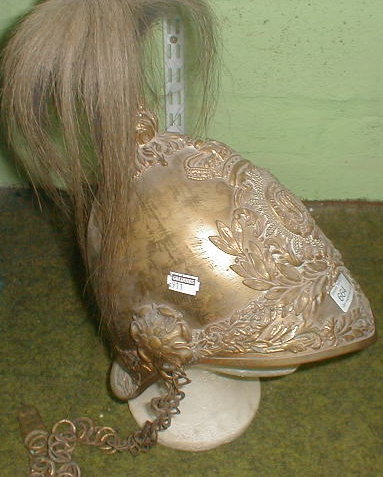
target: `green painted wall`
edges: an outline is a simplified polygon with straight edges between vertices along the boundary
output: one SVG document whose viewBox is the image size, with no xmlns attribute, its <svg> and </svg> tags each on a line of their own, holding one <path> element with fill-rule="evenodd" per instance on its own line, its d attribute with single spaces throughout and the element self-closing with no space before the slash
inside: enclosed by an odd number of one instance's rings
<svg viewBox="0 0 383 477">
<path fill-rule="evenodd" d="M 220 22 L 223 45 L 223 68 L 220 100 L 217 112 L 209 131 L 209 136 L 228 143 L 253 162 L 270 169 L 279 179 L 299 196 L 309 199 L 345 199 L 360 198 L 372 200 L 383 200 L 383 143 L 382 138 L 383 90 L 383 63 L 381 59 L 383 40 L 383 5 L 381 0 L 214 0 L 213 5 Z M 1 0 L 0 15 L 0 28 L 4 29 L 32 4 L 33 0 Z M 0 185 L 16 184 L 17 179 L 3 154 L 3 159 L 0 163 Z"/>
<path fill-rule="evenodd" d="M 12 25 L 17 21 L 18 17 L 28 10 L 33 3 L 33 0 L 0 0 L 0 35 L 3 37 Z M 15 169 L 3 144 L 0 143 L 0 187 L 18 185 L 23 182 Z"/>
</svg>

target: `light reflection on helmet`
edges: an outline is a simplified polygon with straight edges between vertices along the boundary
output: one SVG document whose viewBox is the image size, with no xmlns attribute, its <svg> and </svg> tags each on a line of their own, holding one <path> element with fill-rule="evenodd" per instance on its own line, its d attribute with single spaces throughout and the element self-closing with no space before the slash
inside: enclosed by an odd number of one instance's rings
<svg viewBox="0 0 383 477">
<path fill-rule="evenodd" d="M 343 263 L 340 254 L 319 228 L 302 203 L 267 171 L 250 163 L 225 145 L 214 141 L 202 142 L 183 136 L 157 132 L 156 121 L 152 114 L 141 111 L 137 137 L 146 139 L 138 145 L 137 160 L 139 171 L 134 182 L 135 210 L 129 232 L 129 256 L 120 258 L 120 266 L 113 270 L 119 301 L 118 315 L 113 323 L 114 340 L 121 365 L 132 373 L 133 380 L 132 395 L 136 395 L 155 379 L 156 370 L 181 367 L 195 363 L 235 374 L 236 369 L 246 370 L 251 374 L 285 374 L 301 364 L 332 357 L 364 348 L 374 340 L 375 328 L 369 303 Z M 97 253 L 97 212 L 95 207 L 90 223 L 90 256 Z"/>
</svg>

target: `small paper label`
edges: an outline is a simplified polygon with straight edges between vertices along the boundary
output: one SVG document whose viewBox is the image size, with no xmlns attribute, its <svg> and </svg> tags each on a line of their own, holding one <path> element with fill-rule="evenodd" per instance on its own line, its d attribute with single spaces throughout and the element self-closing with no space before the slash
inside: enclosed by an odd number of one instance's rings
<svg viewBox="0 0 383 477">
<path fill-rule="evenodd" d="M 348 279 L 341 272 L 338 277 L 336 282 L 330 292 L 330 295 L 338 306 L 343 310 L 341 311 L 347 312 L 350 306 L 353 299 L 354 290 L 352 285 Z"/>
<path fill-rule="evenodd" d="M 198 277 L 175 272 L 171 272 L 167 277 L 167 281 L 168 287 L 171 290 L 189 295 L 196 295 L 200 288 L 200 282 Z"/>
</svg>

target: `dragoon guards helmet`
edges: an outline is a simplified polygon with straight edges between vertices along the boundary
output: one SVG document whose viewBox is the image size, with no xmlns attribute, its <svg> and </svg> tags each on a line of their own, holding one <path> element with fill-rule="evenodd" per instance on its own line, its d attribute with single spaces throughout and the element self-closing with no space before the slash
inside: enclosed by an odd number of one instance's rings
<svg viewBox="0 0 383 477">
<path fill-rule="evenodd" d="M 302 364 L 336 356 L 366 347 L 375 339 L 375 326 L 368 301 L 342 261 L 341 256 L 315 223 L 303 204 L 267 171 L 252 164 L 224 144 L 170 133 L 159 133 L 156 116 L 146 109 L 153 71 L 145 51 L 152 27 L 164 16 L 178 14 L 188 22 L 194 43 L 189 60 L 200 79 L 199 95 L 202 111 L 208 111 L 214 93 L 214 59 L 216 55 L 214 16 L 203 0 L 43 0 L 18 26 L 2 56 L 2 113 L 8 138 L 30 180 L 65 206 L 60 189 L 64 189 L 69 197 L 80 246 L 99 308 L 101 322 L 113 349 L 116 365 L 112 370 L 112 386 L 119 397 L 132 398 L 162 377 L 168 394 L 151 402 L 156 418 L 126 439 L 120 439 L 114 430 L 91 425 L 89 420 L 64 421 L 65 431 L 60 431 L 60 422 L 49 435 L 45 432 L 27 434 L 26 443 L 31 452 L 32 469 L 51 469 L 65 461 L 59 475 L 80 475 L 69 458 L 76 440 L 110 450 L 147 451 L 156 441 L 158 432 L 168 428 L 184 394 L 179 390 L 187 380 L 187 366 L 195 364 L 230 374 L 263 375 L 284 375 Z M 125 388 L 118 388 L 122 378 Z"/>
<path fill-rule="evenodd" d="M 186 136 L 158 132 L 157 121 L 153 114 L 141 110 L 138 123 L 137 173 L 134 178 L 135 212 L 129 228 L 127 252 L 113 270 L 118 299 L 118 318 L 114 324 L 114 335 L 119 363 L 132 375 L 131 398 L 151 383 L 156 370 L 183 366 L 196 363 L 232 373 L 237 369 L 244 369 L 259 374 L 284 374 L 302 364 L 336 356 L 366 347 L 375 339 L 374 321 L 368 301 L 342 261 L 341 255 L 317 225 L 301 201 L 284 187 L 266 170 L 255 166 L 224 144 L 214 141 L 198 141 Z M 95 206 L 89 225 L 89 248 L 90 260 L 99 253 L 100 229 Z"/>
</svg>

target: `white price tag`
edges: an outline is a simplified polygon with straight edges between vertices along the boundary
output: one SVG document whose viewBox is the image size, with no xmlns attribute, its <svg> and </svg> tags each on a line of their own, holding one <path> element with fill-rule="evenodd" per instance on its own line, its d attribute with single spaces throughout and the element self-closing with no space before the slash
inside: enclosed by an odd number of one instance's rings
<svg viewBox="0 0 383 477">
<path fill-rule="evenodd" d="M 172 272 L 167 276 L 167 280 L 168 288 L 171 290 L 189 295 L 196 295 L 200 288 L 200 282 L 198 277 L 180 273 Z"/>
<path fill-rule="evenodd" d="M 341 311 L 347 312 L 351 304 L 353 298 L 354 290 L 352 285 L 348 279 L 341 272 L 338 277 L 336 282 L 330 292 L 330 295 L 338 306 L 343 310 Z"/>
</svg>

